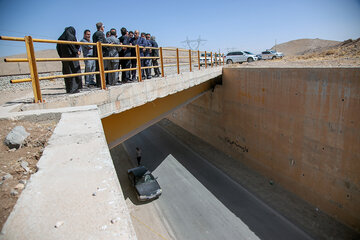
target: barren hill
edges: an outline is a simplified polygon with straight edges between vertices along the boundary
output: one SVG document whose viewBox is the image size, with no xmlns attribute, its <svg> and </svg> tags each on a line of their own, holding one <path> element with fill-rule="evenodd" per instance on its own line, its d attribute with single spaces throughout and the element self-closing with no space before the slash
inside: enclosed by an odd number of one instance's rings
<svg viewBox="0 0 360 240">
<path fill-rule="evenodd" d="M 302 39 L 294 40 L 280 44 L 276 45 L 276 50 L 280 52 L 283 52 L 285 56 L 291 56 L 302 55 L 305 53 L 321 51 L 328 48 L 336 45 L 342 43 L 338 41 L 324 40 L 320 39 L 316 38 L 318 39 Z M 275 46 L 271 48 L 275 50 Z"/>
<path fill-rule="evenodd" d="M 355 40 L 350 39 L 342 42 L 334 46 L 331 46 L 326 48 L 320 49 L 320 51 L 307 52 L 300 56 L 297 56 L 297 59 L 341 59 L 339 58 L 354 59 L 359 60 L 360 58 L 360 38 L 359 38 Z"/>
</svg>

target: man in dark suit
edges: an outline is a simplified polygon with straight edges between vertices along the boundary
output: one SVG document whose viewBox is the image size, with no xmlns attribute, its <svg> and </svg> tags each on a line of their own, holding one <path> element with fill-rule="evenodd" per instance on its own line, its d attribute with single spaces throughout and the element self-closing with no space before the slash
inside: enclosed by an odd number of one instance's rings
<svg viewBox="0 0 360 240">
<path fill-rule="evenodd" d="M 123 45 L 130 45 L 130 38 L 129 38 L 127 29 L 124 27 L 122 28 L 121 29 L 121 35 L 122 35 L 119 39 L 120 43 Z M 131 57 L 131 48 L 129 48 L 123 47 L 119 54 L 120 57 Z M 121 61 L 120 59 L 121 69 L 126 69 L 130 68 L 131 62 L 131 60 L 129 59 L 122 59 Z M 131 71 L 125 71 L 127 72 L 122 72 L 122 76 L 121 81 L 124 83 L 131 81 L 130 72 Z"/>
<path fill-rule="evenodd" d="M 107 43 L 106 38 L 104 33 L 104 29 L 105 27 L 102 22 L 98 22 L 96 25 L 97 31 L 93 34 L 92 38 L 94 43 L 99 42 L 103 43 Z M 96 83 L 97 87 L 101 87 L 101 85 L 100 74 L 96 74 Z M 93 51 L 94 57 L 98 57 L 97 48 L 95 45 Z M 97 60 L 96 63 L 96 71 L 99 71 L 99 64 Z M 103 55 L 106 50 L 106 46 L 102 48 L 103 51 Z"/>
<path fill-rule="evenodd" d="M 136 46 L 134 45 L 138 45 L 144 47 L 146 46 L 146 39 L 140 36 L 139 30 L 135 30 L 134 33 L 134 38 L 131 39 L 130 44 Z M 132 73 L 132 80 L 135 81 L 136 79 L 136 70 L 133 70 Z M 133 59 L 132 62 L 132 68 L 135 68 L 137 65 L 137 63 L 136 59 Z M 132 48 L 131 51 L 131 56 L 136 56 L 136 52 L 135 48 Z M 144 57 L 144 50 L 142 47 L 140 50 L 140 57 Z M 143 79 L 145 79 L 145 76 L 143 68 L 139 74 L 141 74 Z M 143 61 L 142 59 L 141 63 Z M 142 66 L 144 66 L 143 64 Z"/>
<path fill-rule="evenodd" d="M 119 51 L 122 49 L 118 46 L 120 46 L 120 42 L 118 38 L 116 36 L 116 29 L 112 28 L 110 31 L 110 36 L 106 38 L 107 42 L 111 44 L 118 45 L 117 47 L 108 47 L 108 56 L 111 57 L 119 57 Z M 116 73 L 108 73 L 108 81 L 110 85 L 115 85 L 119 78 L 119 72 L 114 72 Z M 112 60 L 108 60 L 108 69 L 111 70 L 117 70 L 119 65 L 119 59 L 114 59 Z"/>
<path fill-rule="evenodd" d="M 154 47 L 158 48 L 158 45 L 156 41 L 155 40 L 155 36 L 151 36 L 150 39 L 150 41 L 152 45 L 152 47 Z M 159 50 L 155 49 L 152 49 L 151 54 L 152 57 L 159 57 Z M 159 77 L 161 74 L 161 73 L 158 67 L 156 68 L 154 68 L 155 76 L 155 77 Z M 158 59 L 152 59 L 152 65 L 154 66 L 158 66 Z"/>
</svg>

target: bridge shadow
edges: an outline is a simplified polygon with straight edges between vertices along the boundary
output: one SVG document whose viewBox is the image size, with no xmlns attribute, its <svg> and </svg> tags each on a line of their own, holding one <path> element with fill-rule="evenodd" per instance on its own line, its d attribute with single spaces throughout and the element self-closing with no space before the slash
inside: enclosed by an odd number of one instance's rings
<svg viewBox="0 0 360 240">
<path fill-rule="evenodd" d="M 201 156 L 182 143 L 158 124 L 155 124 L 134 136 L 115 148 L 111 150 L 111 153 L 114 163 L 124 195 L 125 199 L 129 198 L 135 205 L 146 204 L 138 201 L 135 194 L 135 191 L 127 178 L 127 169 L 131 168 L 136 166 L 136 147 L 142 148 L 142 164 L 153 172 L 161 165 L 168 155 L 172 155 L 176 160 L 229 210 L 242 221 L 261 239 L 311 239 L 308 235 L 272 209 L 214 166 L 210 164 Z"/>
</svg>

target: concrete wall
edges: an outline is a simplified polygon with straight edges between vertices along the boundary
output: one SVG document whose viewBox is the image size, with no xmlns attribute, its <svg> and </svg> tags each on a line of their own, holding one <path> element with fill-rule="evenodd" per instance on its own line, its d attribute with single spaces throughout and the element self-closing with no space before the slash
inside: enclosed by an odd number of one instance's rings
<svg viewBox="0 0 360 240">
<path fill-rule="evenodd" d="M 223 68 L 223 85 L 217 87 L 213 93 L 209 93 L 172 114 L 171 120 L 213 145 L 283 186 L 330 215 L 359 231 L 360 227 L 360 68 Z"/>
</svg>

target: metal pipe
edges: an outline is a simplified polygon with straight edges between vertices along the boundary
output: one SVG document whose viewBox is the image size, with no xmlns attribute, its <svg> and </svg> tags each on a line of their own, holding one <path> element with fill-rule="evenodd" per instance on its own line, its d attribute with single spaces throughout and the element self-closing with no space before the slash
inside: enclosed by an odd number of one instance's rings
<svg viewBox="0 0 360 240">
<path fill-rule="evenodd" d="M 200 66 L 200 51 L 199 50 L 197 51 L 198 55 L 197 58 L 198 56 L 198 67 L 199 71 L 201 67 Z"/>
<path fill-rule="evenodd" d="M 33 39 L 33 42 L 46 43 L 50 43 L 63 44 L 80 45 L 91 45 L 95 46 L 97 44 L 95 43 L 91 43 L 79 42 L 71 41 L 57 40 L 53 40 L 37 39 Z"/>
<path fill-rule="evenodd" d="M 101 89 L 106 89 L 106 82 L 104 70 L 104 63 L 103 59 L 102 46 L 101 42 L 97 42 L 96 44 L 97 48 L 98 62 L 100 75 L 101 85 Z"/>
<path fill-rule="evenodd" d="M 0 35 L 0 40 L 16 41 L 23 41 L 24 43 L 25 39 L 26 38 L 15 37 L 1 36 Z"/>
<path fill-rule="evenodd" d="M 205 50 L 205 68 L 207 68 L 207 54 Z"/>
<path fill-rule="evenodd" d="M 128 71 L 137 70 L 137 68 L 126 68 L 128 69 L 123 69 L 109 70 L 105 70 L 104 73 L 108 73 L 123 72 Z"/>
<path fill-rule="evenodd" d="M 159 59 L 161 57 L 140 57 L 140 59 Z"/>
<path fill-rule="evenodd" d="M 179 50 L 177 47 L 176 51 L 177 65 L 177 73 L 180 74 L 179 61 Z"/>
<path fill-rule="evenodd" d="M 78 73 L 62 75 L 57 75 L 49 76 L 39 77 L 39 79 L 40 81 L 45 80 L 49 80 L 59 78 L 64 78 L 71 77 L 82 76 L 86 75 L 99 74 L 100 72 L 98 71 L 96 72 Z M 10 80 L 10 83 L 18 83 L 27 82 L 31 82 L 31 78 L 27 78 L 23 79 L 16 79 Z"/>
<path fill-rule="evenodd" d="M 163 50 L 161 46 L 160 48 L 160 59 L 161 63 L 160 61 L 161 65 L 161 74 L 163 78 L 164 76 L 164 71 L 163 56 Z"/>
<path fill-rule="evenodd" d="M 137 65 L 139 80 L 140 83 L 142 80 L 141 66 L 140 55 L 140 50 L 139 45 L 136 45 L 136 49 Z"/>
<path fill-rule="evenodd" d="M 178 57 L 164 57 L 164 59 L 171 59 L 184 58 L 189 58 L 186 56 L 180 56 Z"/>
<path fill-rule="evenodd" d="M 32 37 L 31 36 L 27 36 L 25 37 L 25 41 L 26 47 L 28 60 L 29 62 L 30 73 L 32 82 L 32 86 L 34 95 L 34 99 L 35 103 L 42 102 L 43 102 L 42 96 L 41 94 L 39 78 L 37 68 L 35 57 L 35 53 L 33 43 Z"/>
<path fill-rule="evenodd" d="M 191 56 L 191 50 L 187 50 L 189 51 L 189 62 L 190 72 L 192 72 L 192 62 L 191 59 L 192 61 Z"/>
<path fill-rule="evenodd" d="M 171 51 L 176 51 L 176 48 L 168 48 L 164 47 L 161 49 Z"/>
</svg>

